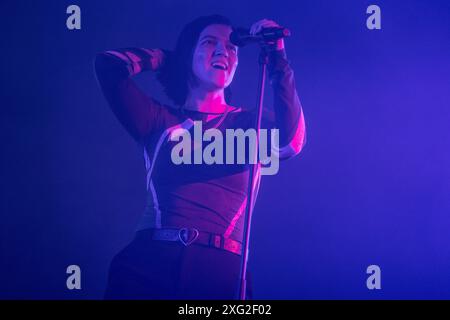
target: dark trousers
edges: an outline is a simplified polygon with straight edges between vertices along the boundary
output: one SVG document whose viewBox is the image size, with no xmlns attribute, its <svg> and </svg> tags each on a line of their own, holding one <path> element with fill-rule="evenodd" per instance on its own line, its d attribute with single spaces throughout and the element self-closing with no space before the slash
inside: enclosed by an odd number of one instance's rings
<svg viewBox="0 0 450 320">
<path fill-rule="evenodd" d="M 185 247 L 181 242 L 159 241 L 152 240 L 152 231 L 148 230 L 138 231 L 134 240 L 114 257 L 110 267 L 105 299 L 235 299 L 238 290 L 241 261 L 241 256 L 220 249 L 194 244 Z M 247 286 L 247 298 L 251 298 L 250 282 Z M 247 282 L 250 277 L 247 273 Z"/>
</svg>

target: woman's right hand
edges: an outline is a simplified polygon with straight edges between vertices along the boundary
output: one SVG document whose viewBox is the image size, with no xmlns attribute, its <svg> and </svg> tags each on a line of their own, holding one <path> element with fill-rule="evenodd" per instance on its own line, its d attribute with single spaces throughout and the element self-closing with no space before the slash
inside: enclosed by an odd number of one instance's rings
<svg viewBox="0 0 450 320">
<path fill-rule="evenodd" d="M 161 68 L 164 62 L 165 55 L 162 49 L 149 49 L 143 48 L 141 49 L 148 53 L 151 57 L 149 60 L 145 62 L 147 68 L 153 71 L 156 71 Z"/>
</svg>

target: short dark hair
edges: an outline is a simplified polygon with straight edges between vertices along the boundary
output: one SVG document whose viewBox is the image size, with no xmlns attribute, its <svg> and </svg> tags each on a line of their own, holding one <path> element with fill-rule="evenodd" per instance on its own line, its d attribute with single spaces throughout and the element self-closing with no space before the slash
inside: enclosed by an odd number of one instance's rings
<svg viewBox="0 0 450 320">
<path fill-rule="evenodd" d="M 189 89 L 189 80 L 192 75 L 192 68 L 193 54 L 200 35 L 203 30 L 210 25 L 215 24 L 227 25 L 233 28 L 229 19 L 220 15 L 209 15 L 200 17 L 185 25 L 178 38 L 175 49 L 172 51 L 164 50 L 165 56 L 165 61 L 158 73 L 157 78 L 162 85 L 166 94 L 176 105 L 181 106 L 185 104 Z M 225 90 L 225 96 L 228 103 L 231 101 L 231 91 L 228 86 Z"/>
</svg>

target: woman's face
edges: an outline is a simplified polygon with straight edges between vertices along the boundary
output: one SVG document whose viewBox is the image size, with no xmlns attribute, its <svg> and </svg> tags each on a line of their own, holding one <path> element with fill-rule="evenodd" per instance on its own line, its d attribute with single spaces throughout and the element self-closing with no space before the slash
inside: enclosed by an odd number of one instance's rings
<svg viewBox="0 0 450 320">
<path fill-rule="evenodd" d="M 193 73 L 196 79 L 197 85 L 202 86 L 209 90 L 223 89 L 229 86 L 233 79 L 238 63 L 238 59 L 237 54 L 238 48 L 230 42 L 229 37 L 232 31 L 230 26 L 218 24 L 213 24 L 205 28 L 201 33 L 193 54 L 193 63 L 192 67 Z"/>
</svg>

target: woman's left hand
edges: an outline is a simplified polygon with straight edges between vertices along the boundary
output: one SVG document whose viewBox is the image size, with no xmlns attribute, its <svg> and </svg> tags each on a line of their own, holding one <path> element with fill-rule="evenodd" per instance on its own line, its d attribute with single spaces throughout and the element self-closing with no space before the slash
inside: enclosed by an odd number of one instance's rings
<svg viewBox="0 0 450 320">
<path fill-rule="evenodd" d="M 250 35 L 254 35 L 258 33 L 263 29 L 265 28 L 278 27 L 282 27 L 274 21 L 266 19 L 263 19 L 256 22 L 251 26 L 250 31 Z M 276 50 L 280 50 L 284 49 L 284 42 L 283 38 L 281 38 L 274 43 L 274 47 Z"/>
</svg>

